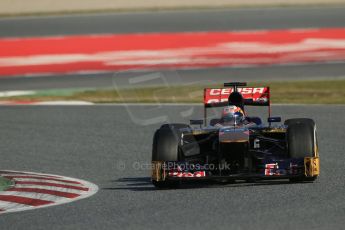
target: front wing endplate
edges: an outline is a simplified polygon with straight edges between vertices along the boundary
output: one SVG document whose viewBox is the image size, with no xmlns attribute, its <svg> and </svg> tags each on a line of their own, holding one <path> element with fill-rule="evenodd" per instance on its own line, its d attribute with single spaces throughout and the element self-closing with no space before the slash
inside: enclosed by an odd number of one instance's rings
<svg viewBox="0 0 345 230">
<path fill-rule="evenodd" d="M 308 177 L 314 177 L 319 175 L 320 171 L 320 164 L 319 157 L 305 157 L 304 160 L 305 176 Z"/>
</svg>

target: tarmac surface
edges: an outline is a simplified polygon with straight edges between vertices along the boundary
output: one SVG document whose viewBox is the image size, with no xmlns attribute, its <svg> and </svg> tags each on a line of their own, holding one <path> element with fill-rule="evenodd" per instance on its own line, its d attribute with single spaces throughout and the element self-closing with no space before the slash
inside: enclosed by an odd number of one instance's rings
<svg viewBox="0 0 345 230">
<path fill-rule="evenodd" d="M 345 223 L 345 186 L 343 176 L 345 167 L 344 163 L 343 142 L 345 135 L 341 127 L 345 125 L 343 117 L 345 106 L 304 106 L 272 106 L 273 115 L 283 115 L 283 119 L 298 117 L 311 117 L 317 122 L 321 162 L 321 174 L 317 182 L 293 184 L 282 181 L 252 184 L 239 183 L 226 185 L 210 184 L 198 184 L 188 185 L 176 190 L 155 190 L 150 183 L 150 170 L 139 169 L 150 163 L 152 138 L 155 129 L 165 122 L 188 122 L 189 119 L 202 117 L 203 111 L 201 106 L 192 105 L 176 106 L 163 105 L 159 106 L 135 105 L 126 106 L 120 105 L 99 105 L 95 106 L 4 106 L 0 108 L 0 144 L 1 154 L 0 169 L 7 169 L 57 174 L 84 179 L 99 185 L 100 191 L 91 198 L 64 205 L 24 212 L 0 215 L 0 229 L 173 229 L 189 229 L 193 228 L 204 229 L 319 229 L 341 229 Z M 253 110 L 249 110 L 249 114 L 255 114 Z"/>
<path fill-rule="evenodd" d="M 213 31 L 246 30 L 283 29 L 296 28 L 320 28 L 345 27 L 345 7 L 340 6 L 336 7 L 332 6 L 330 7 L 303 7 L 281 8 L 263 8 L 257 9 L 253 8 L 216 10 L 198 10 L 150 12 L 94 14 L 63 16 L 31 17 L 5 18 L 0 19 L 0 37 L 21 37 L 66 35 L 85 34 L 130 33 L 166 32 L 197 31 Z"/>
</svg>

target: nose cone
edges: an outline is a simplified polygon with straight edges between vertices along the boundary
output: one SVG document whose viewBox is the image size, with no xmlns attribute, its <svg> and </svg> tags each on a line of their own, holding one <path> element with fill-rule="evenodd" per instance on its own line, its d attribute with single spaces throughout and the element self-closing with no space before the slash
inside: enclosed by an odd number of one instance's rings
<svg viewBox="0 0 345 230">
<path fill-rule="evenodd" d="M 219 142 L 225 143 L 242 142 L 249 142 L 249 132 L 247 129 L 239 128 L 224 128 L 219 131 Z"/>
</svg>

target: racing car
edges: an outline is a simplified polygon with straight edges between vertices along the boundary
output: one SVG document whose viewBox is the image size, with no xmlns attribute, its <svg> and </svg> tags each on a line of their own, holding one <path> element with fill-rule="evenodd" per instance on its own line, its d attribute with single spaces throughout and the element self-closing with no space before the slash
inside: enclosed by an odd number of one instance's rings
<svg viewBox="0 0 345 230">
<path fill-rule="evenodd" d="M 316 126 L 315 122 L 309 118 L 297 118 L 285 120 L 283 124 L 280 117 L 271 117 L 270 92 L 270 87 L 247 87 L 245 82 L 224 83 L 224 88 L 204 88 L 204 118 L 199 120 L 190 120 L 190 124 L 175 123 L 165 124 L 155 131 L 152 149 L 152 184 L 158 188 L 170 188 L 178 186 L 181 182 L 195 180 L 214 180 L 224 182 L 233 182 L 240 180 L 251 182 L 273 179 L 288 179 L 293 182 L 315 181 L 319 175 L 320 171 Z M 264 106 L 268 108 L 268 114 L 267 123 L 263 123 L 261 117 L 247 116 L 245 110 L 246 106 Z M 222 116 L 208 120 L 208 108 L 223 107 Z"/>
</svg>

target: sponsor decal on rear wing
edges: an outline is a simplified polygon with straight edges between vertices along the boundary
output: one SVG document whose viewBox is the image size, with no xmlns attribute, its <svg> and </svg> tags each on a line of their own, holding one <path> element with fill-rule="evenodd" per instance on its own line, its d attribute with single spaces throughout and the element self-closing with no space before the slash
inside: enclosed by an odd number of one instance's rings
<svg viewBox="0 0 345 230">
<path fill-rule="evenodd" d="M 244 87 L 242 88 L 237 88 L 237 91 L 243 95 L 245 105 L 262 106 L 270 106 L 270 96 L 269 87 Z M 234 88 L 204 88 L 204 107 L 217 107 L 226 106 L 228 103 L 228 99 L 229 95 L 233 92 Z"/>
</svg>

